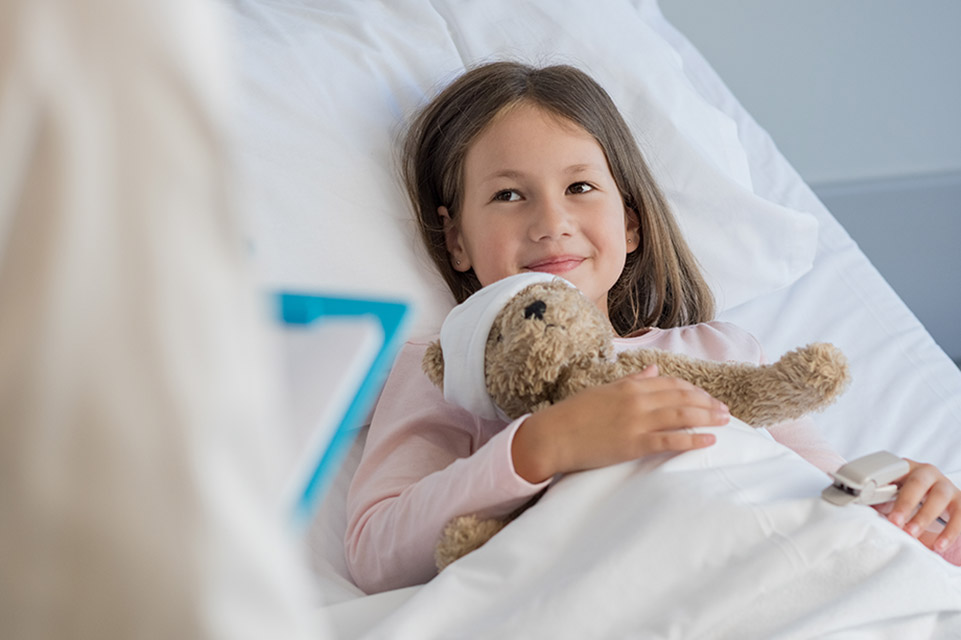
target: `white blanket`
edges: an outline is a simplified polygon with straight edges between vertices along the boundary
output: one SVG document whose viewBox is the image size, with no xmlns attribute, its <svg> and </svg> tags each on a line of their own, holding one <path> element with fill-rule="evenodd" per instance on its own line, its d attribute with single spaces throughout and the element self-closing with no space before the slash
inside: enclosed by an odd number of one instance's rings
<svg viewBox="0 0 961 640">
<path fill-rule="evenodd" d="M 863 506 L 835 507 L 819 498 L 829 478 L 765 435 L 735 422 L 718 430 L 718 444 L 707 449 L 568 476 L 557 482 L 540 502 L 483 547 L 448 568 L 372 631 L 370 637 L 409 638 L 590 638 L 615 637 L 698 638 L 757 638 L 858 637 L 961 637 L 961 572 Z"/>
</svg>

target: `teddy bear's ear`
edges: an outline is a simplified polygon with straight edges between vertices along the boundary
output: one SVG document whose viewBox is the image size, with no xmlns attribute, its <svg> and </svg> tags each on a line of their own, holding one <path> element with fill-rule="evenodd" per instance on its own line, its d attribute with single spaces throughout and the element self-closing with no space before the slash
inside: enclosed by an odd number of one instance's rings
<svg viewBox="0 0 961 640">
<path fill-rule="evenodd" d="M 439 341 L 434 341 L 428 347 L 425 353 L 422 363 L 422 368 L 429 379 L 439 388 L 443 391 L 444 367 L 444 361 L 442 349 Z"/>
</svg>

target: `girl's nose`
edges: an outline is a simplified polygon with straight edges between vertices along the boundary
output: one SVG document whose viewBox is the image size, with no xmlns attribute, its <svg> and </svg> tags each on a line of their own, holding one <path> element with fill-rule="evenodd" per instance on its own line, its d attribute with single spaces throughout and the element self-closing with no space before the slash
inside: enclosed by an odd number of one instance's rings
<svg viewBox="0 0 961 640">
<path fill-rule="evenodd" d="M 546 197 L 538 201 L 535 208 L 535 214 L 531 226 L 531 237 L 536 241 L 554 239 L 572 234 L 572 221 L 562 199 Z"/>
</svg>

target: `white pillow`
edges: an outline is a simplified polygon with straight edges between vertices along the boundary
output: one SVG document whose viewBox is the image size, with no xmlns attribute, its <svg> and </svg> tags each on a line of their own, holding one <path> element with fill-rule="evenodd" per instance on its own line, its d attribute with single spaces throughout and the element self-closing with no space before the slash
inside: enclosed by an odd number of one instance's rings
<svg viewBox="0 0 961 640">
<path fill-rule="evenodd" d="M 453 301 L 419 244 L 411 210 L 395 173 L 394 146 L 406 118 L 468 65 L 489 59 L 512 58 L 537 64 L 566 63 L 584 68 L 608 90 L 634 131 L 723 310 L 788 285 L 812 267 L 818 225 L 813 216 L 789 210 L 753 195 L 745 152 L 738 141 L 735 123 L 700 97 L 686 79 L 677 53 L 642 20 L 627 0 L 577 1 L 498 0 L 487 2 L 413 0 L 402 3 L 368 3 L 344 0 L 325 2 L 322 9 L 309 2 L 234 4 L 242 56 L 243 89 L 239 145 L 252 213 L 252 246 L 262 280 L 269 286 L 404 298 L 416 304 L 414 335 L 435 333 Z"/>
</svg>

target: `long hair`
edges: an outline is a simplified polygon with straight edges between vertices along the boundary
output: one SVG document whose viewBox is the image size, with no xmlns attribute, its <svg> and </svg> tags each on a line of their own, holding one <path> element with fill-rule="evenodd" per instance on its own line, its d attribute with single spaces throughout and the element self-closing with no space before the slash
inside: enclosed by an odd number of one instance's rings
<svg viewBox="0 0 961 640">
<path fill-rule="evenodd" d="M 412 120 L 402 147 L 401 171 L 428 253 L 459 303 L 482 286 L 473 271 L 459 272 L 451 266 L 438 207 L 445 206 L 455 224 L 463 198 L 464 160 L 471 144 L 500 112 L 523 101 L 579 125 L 596 139 L 604 154 L 627 209 L 639 219 L 639 248 L 628 254 L 623 272 L 608 294 L 608 312 L 614 330 L 623 337 L 648 326 L 667 328 L 711 320 L 714 313 L 714 299 L 688 246 L 627 125 L 608 94 L 590 76 L 571 66 L 561 65 L 539 68 L 515 62 L 493 62 L 468 70 L 428 103 Z"/>
</svg>

